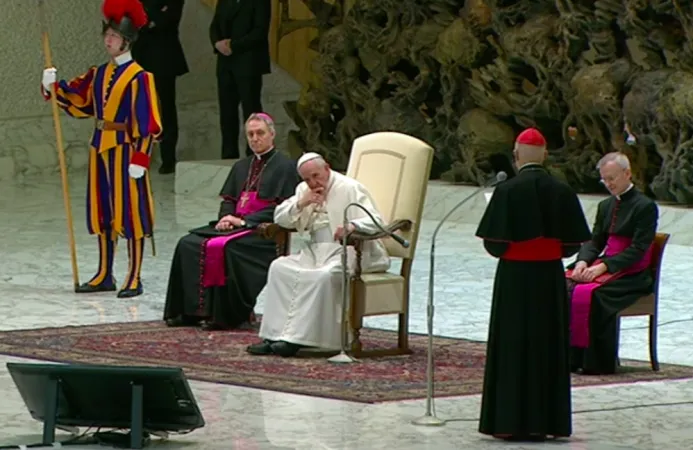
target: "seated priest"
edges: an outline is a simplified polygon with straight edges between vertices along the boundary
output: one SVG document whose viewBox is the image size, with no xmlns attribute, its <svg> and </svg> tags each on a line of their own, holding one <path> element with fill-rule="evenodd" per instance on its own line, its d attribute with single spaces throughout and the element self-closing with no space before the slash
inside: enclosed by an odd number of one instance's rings
<svg viewBox="0 0 693 450">
<path fill-rule="evenodd" d="M 200 324 L 206 330 L 230 329 L 247 326 L 251 320 L 257 296 L 265 284 L 270 263 L 277 257 L 275 244 L 255 233 L 254 228 L 261 223 L 271 222 L 277 205 L 292 195 L 300 180 L 296 172 L 296 163 L 274 147 L 275 127 L 270 115 L 257 112 L 249 117 L 245 125 L 246 136 L 253 154 L 236 162 L 233 166 L 220 194 L 222 198 L 217 220 L 194 230 L 179 240 L 173 256 L 165 305 L 164 318 L 168 326 L 190 326 Z"/>
<path fill-rule="evenodd" d="M 574 264 L 566 273 L 571 301 L 571 365 L 574 372 L 586 374 L 610 374 L 615 372 L 618 354 L 617 313 L 635 303 L 640 298 L 653 292 L 653 276 L 649 270 L 658 221 L 658 208 L 655 202 L 636 189 L 632 183 L 629 159 L 623 153 L 613 152 L 604 156 L 597 165 L 603 183 L 612 195 L 599 203 L 591 240 L 583 245 Z"/>
<path fill-rule="evenodd" d="M 294 356 L 301 347 L 315 347 L 325 349 L 337 349 L 341 348 L 342 274 L 342 239 L 354 231 L 371 234 L 378 231 L 377 227 L 362 209 L 353 206 L 346 211 L 349 224 L 345 231 L 343 224 L 344 209 L 351 203 L 357 203 L 370 212 L 378 223 L 382 223 L 382 219 L 367 189 L 357 181 L 332 170 L 326 161 L 317 153 L 306 153 L 298 160 L 297 167 L 303 182 L 299 184 L 294 195 L 275 209 L 274 222 L 284 228 L 296 230 L 303 239 L 303 249 L 298 253 L 276 259 L 270 266 L 267 284 L 260 294 L 264 307 L 259 334 L 263 341 L 248 347 L 247 352 L 257 355 L 275 354 L 287 357 Z M 364 242 L 362 260 L 362 272 L 380 272 L 389 269 L 390 259 L 381 240 Z M 353 272 L 355 255 L 353 247 L 348 247 L 348 268 Z"/>
</svg>

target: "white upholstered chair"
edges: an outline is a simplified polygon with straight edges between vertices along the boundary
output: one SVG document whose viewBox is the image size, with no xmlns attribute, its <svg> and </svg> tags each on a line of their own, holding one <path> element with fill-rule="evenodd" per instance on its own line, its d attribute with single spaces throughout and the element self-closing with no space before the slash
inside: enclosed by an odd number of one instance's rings
<svg viewBox="0 0 693 450">
<path fill-rule="evenodd" d="M 382 238 L 391 258 L 401 260 L 400 272 L 368 273 L 361 274 L 358 266 L 352 279 L 350 313 L 350 328 L 353 335 L 351 349 L 354 356 L 369 355 L 405 354 L 410 352 L 408 345 L 409 299 L 411 270 L 417 243 L 433 157 L 433 148 L 419 139 L 397 132 L 377 132 L 357 138 L 353 144 L 347 174 L 364 185 L 372 196 L 385 224 L 390 231 L 394 231 L 410 243 L 409 247 L 405 248 L 390 237 Z M 364 317 L 398 314 L 398 347 L 391 349 L 363 349 L 360 337 Z M 356 235 L 354 242 L 358 256 L 363 237 Z"/>
<path fill-rule="evenodd" d="M 434 151 L 430 145 L 414 137 L 395 132 L 377 132 L 359 137 L 354 141 L 346 175 L 360 181 L 369 191 L 382 217 L 386 229 L 399 235 L 411 244 L 406 249 L 384 233 L 374 236 L 366 236 L 354 233 L 350 243 L 356 249 L 357 263 L 355 272 L 351 279 L 349 325 L 352 335 L 351 350 L 354 357 L 407 354 L 411 352 L 408 343 L 409 301 L 411 270 L 417 244 Z M 398 315 L 398 340 L 396 348 L 363 349 L 360 333 L 365 316 Z M 401 260 L 400 272 L 360 273 L 360 252 L 362 241 L 375 238 L 382 239 L 392 260 Z M 281 230 L 275 225 L 269 225 L 263 230 L 267 237 L 276 239 L 278 254 L 287 254 L 289 250 L 288 230 Z"/>
</svg>

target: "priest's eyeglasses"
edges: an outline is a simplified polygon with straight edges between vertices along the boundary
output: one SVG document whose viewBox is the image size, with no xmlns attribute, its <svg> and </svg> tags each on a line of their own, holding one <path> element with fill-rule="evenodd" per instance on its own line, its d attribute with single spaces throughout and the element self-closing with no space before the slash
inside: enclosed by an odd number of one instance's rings
<svg viewBox="0 0 693 450">
<path fill-rule="evenodd" d="M 625 174 L 625 170 L 616 174 L 607 176 L 605 177 L 601 177 L 600 182 L 603 184 L 612 183 L 616 181 L 622 176 Z"/>
</svg>

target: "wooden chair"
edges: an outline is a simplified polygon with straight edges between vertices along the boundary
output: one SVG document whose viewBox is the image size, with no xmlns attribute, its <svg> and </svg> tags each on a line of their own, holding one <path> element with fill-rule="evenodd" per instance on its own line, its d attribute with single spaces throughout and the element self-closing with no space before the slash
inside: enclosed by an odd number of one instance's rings
<svg viewBox="0 0 693 450">
<path fill-rule="evenodd" d="M 396 132 L 378 132 L 358 137 L 354 142 L 346 175 L 359 181 L 368 189 L 384 221 L 384 228 L 399 235 L 411 243 L 407 249 L 383 233 L 372 236 L 355 233 L 350 236 L 349 244 L 354 246 L 357 258 L 355 272 L 351 278 L 348 323 L 352 338 L 351 351 L 354 357 L 411 354 L 408 342 L 409 298 L 411 271 L 416 248 L 434 151 L 432 147 L 417 138 Z M 360 337 L 364 317 L 398 314 L 398 340 L 396 348 L 364 350 Z M 364 241 L 381 238 L 391 258 L 401 260 L 400 272 L 361 273 L 361 251 Z M 276 240 L 278 255 L 289 254 L 289 230 L 282 229 L 275 224 L 265 224 L 261 230 L 265 236 Z"/>
<path fill-rule="evenodd" d="M 620 336 L 620 322 L 622 317 L 649 316 L 649 342 L 650 362 L 653 371 L 659 371 L 659 364 L 657 354 L 657 333 L 659 289 L 662 262 L 664 250 L 671 235 L 664 233 L 657 233 L 655 238 L 652 259 L 650 265 L 654 282 L 653 285 L 653 293 L 638 299 L 635 303 L 618 314 L 618 332 Z"/>
</svg>

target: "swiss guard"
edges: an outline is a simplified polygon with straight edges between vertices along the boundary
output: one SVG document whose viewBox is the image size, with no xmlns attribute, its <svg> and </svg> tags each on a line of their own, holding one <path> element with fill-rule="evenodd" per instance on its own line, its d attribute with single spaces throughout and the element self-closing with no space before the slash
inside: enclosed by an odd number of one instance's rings
<svg viewBox="0 0 693 450">
<path fill-rule="evenodd" d="M 87 201 L 87 226 L 89 233 L 97 236 L 99 245 L 99 264 L 97 273 L 87 282 L 77 287 L 78 293 L 90 293 L 116 291 L 116 280 L 112 271 L 118 236 L 127 240 L 129 260 L 128 272 L 116 295 L 121 298 L 135 297 L 143 293 L 143 286 L 140 278 L 145 238 L 153 236 L 154 222 L 154 207 L 149 172 L 152 144 L 162 131 L 158 99 L 152 74 L 147 72 L 133 60 L 130 50 L 132 43 L 137 39 L 138 31 L 149 24 L 147 16 L 140 0 L 105 0 L 102 7 L 104 18 L 102 32 L 104 46 L 110 58 L 107 63 L 92 67 L 83 74 L 69 81 L 58 80 L 56 67 L 43 70 L 42 85 L 44 97 L 48 100 L 54 91 L 57 103 L 71 117 L 94 120 L 94 128 L 89 145 Z"/>
</svg>

